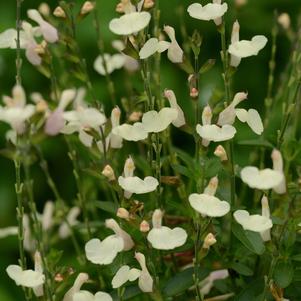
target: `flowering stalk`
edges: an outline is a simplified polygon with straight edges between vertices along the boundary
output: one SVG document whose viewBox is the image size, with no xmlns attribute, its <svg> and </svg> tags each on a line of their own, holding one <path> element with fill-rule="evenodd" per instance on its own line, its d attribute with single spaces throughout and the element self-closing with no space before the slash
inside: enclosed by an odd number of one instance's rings
<svg viewBox="0 0 301 301">
<path fill-rule="evenodd" d="M 225 25 L 225 21 L 223 20 L 220 30 L 221 38 L 222 49 L 221 56 L 223 64 L 223 75 L 224 85 L 225 91 L 226 103 L 229 104 L 231 96 L 231 89 L 230 78 L 229 73 L 230 73 L 228 52 L 226 46 L 226 38 Z M 228 151 L 230 167 L 230 174 L 231 172 L 230 183 L 231 186 L 230 191 L 230 204 L 231 206 L 235 206 L 235 178 L 234 155 L 234 145 L 233 140 L 230 140 L 228 144 Z M 231 228 L 232 218 L 230 214 L 230 216 L 230 230 L 231 232 Z M 230 236 L 231 238 L 231 233 Z"/>
</svg>

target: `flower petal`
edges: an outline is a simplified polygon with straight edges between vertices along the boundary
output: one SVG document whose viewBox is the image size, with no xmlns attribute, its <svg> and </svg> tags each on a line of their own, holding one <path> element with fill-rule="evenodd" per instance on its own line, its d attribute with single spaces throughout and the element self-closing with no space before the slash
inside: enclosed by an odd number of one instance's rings
<svg viewBox="0 0 301 301">
<path fill-rule="evenodd" d="M 220 217 L 226 215 L 230 210 L 230 206 L 228 202 L 224 201 L 220 201 L 217 197 L 208 195 L 206 194 L 198 194 L 194 193 L 189 196 L 189 202 L 192 207 L 198 212 L 206 216 L 215 217 Z"/>
<path fill-rule="evenodd" d="M 124 15 L 119 18 L 116 18 L 112 20 L 109 24 L 109 29 L 114 33 L 120 35 L 130 35 L 138 32 L 146 27 L 149 23 L 151 18 L 151 14 L 147 12 L 143 11 L 144 12 L 135 12 L 127 14 Z"/>
</svg>

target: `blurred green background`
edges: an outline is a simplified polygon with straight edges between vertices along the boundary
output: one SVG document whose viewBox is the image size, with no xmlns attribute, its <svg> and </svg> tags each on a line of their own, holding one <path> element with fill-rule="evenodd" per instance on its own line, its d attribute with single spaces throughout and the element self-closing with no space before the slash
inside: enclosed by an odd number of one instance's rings
<svg viewBox="0 0 301 301">
<path fill-rule="evenodd" d="M 221 64 L 219 56 L 220 46 L 220 37 L 213 22 L 204 22 L 191 19 L 186 12 L 187 6 L 195 1 L 188 0 L 160 0 L 161 14 L 161 25 L 170 25 L 176 28 L 178 40 L 182 41 L 180 31 L 181 19 L 178 14 L 179 6 L 184 8 L 184 21 L 188 35 L 191 35 L 195 28 L 199 30 L 203 37 L 203 44 L 201 50 L 201 63 L 210 58 L 216 58 L 217 62 L 215 67 L 201 78 L 201 98 L 204 105 L 209 99 L 213 90 L 219 87 L 222 89 Z M 296 27 L 298 13 L 301 7 L 301 0 L 249 0 L 246 5 L 238 9 L 234 7 L 233 1 L 227 1 L 230 6 L 230 11 L 227 15 L 227 31 L 229 35 L 233 21 L 239 20 L 241 27 L 241 39 L 248 39 L 257 34 L 264 34 L 270 39 L 274 16 L 274 11 L 289 13 L 292 19 L 292 26 Z M 249 91 L 248 102 L 255 108 L 262 109 L 266 93 L 269 55 L 270 57 L 270 42 L 258 56 L 243 60 L 234 78 L 234 91 Z M 98 54 L 95 31 L 92 24 L 92 15 L 83 20 L 77 30 L 77 37 L 83 55 L 86 59 L 92 82 L 98 98 L 105 103 L 106 113 L 112 108 L 107 91 L 105 78 L 97 74 L 92 68 L 93 62 Z M 64 198 L 70 200 L 75 194 L 74 184 L 71 178 L 70 164 L 66 157 L 66 151 L 63 141 L 59 138 L 52 138 L 44 148 L 46 157 L 49 162 L 51 171 Z M 0 227 L 5 227 L 16 224 L 16 216 L 15 212 L 16 202 L 14 191 L 14 171 L 13 162 L 0 156 Z M 6 265 L 15 263 L 18 257 L 17 244 L 17 239 L 12 237 L 0 240 L 0 301 L 8 301 L 23 300 L 21 292 L 7 276 L 5 272 Z M 162 87 L 174 89 L 179 102 L 187 114 L 191 111 L 187 86 L 187 75 L 166 60 L 165 54 L 162 63 Z M 15 51 L 8 49 L 0 49 L 0 95 L 9 95 L 15 82 Z M 46 98 L 50 88 L 50 81 L 43 76 L 24 59 L 22 71 L 23 85 L 28 94 L 37 91 L 41 92 Z M 104 38 L 106 51 L 112 53 L 111 40 L 118 38 L 108 31 L 108 24 L 111 19 L 116 16 L 115 7 L 118 1 L 112 0 L 97 0 L 101 27 L 101 32 Z M 291 45 L 284 32 L 280 32 L 277 42 L 276 86 L 280 73 L 284 68 L 289 56 Z M 0 32 L 15 26 L 15 1 L 2 1 L 0 3 Z M 34 170 L 35 186 L 35 195 L 39 210 L 43 207 L 43 203 L 52 197 L 52 196 L 38 167 Z M 117 71 L 111 75 L 116 85 L 118 97 L 122 96 L 124 92 L 122 84 L 123 72 Z M 25 0 L 23 4 L 23 19 L 26 19 L 26 10 L 30 8 L 37 8 L 41 2 L 37 0 Z M 5 147 L 5 140 L 4 133 L 9 128 L 1 123 L 0 128 L 0 148 Z M 141 91 L 143 87 L 138 75 L 129 77 L 134 87 Z M 54 0 L 47 1 L 53 12 L 59 1 Z M 85 1 L 75 1 L 78 7 Z M 237 157 L 241 160 L 245 158 Z"/>
</svg>

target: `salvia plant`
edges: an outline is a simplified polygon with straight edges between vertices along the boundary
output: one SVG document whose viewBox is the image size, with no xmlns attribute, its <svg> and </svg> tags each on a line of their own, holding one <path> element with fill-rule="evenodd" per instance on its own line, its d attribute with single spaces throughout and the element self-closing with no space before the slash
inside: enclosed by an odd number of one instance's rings
<svg viewBox="0 0 301 301">
<path fill-rule="evenodd" d="M 292 27 L 288 14 L 276 15 L 270 39 L 259 33 L 252 37 L 241 37 L 239 20 L 225 23 L 225 17 L 233 7 L 243 5 L 247 1 L 226 2 L 215 0 L 211 3 L 191 3 L 180 13 L 197 20 L 199 28 L 208 21 L 220 40 L 220 57 L 206 60 L 201 56 L 202 38 L 198 30 L 189 34 L 182 23 L 182 33 L 160 18 L 159 0 L 120 0 L 109 24 L 99 23 L 98 8 L 95 2 L 86 1 L 79 6 L 72 2 L 60 1 L 52 13 L 46 3 L 23 12 L 23 0 L 16 0 L 16 28 L 8 28 L 0 34 L 0 48 L 12 48 L 16 53 L 16 81 L 10 96 L 3 96 L 3 103 L 0 107 L 0 121 L 8 125 L 6 135 L 7 147 L 0 152 L 11 159 L 15 166 L 17 210 L 17 227 L 1 228 L 1 239 L 9 235 L 17 235 L 20 259 L 7 267 L 6 273 L 24 293 L 24 300 L 71 301 L 152 300 L 278 300 L 301 300 L 301 205 L 300 83 L 301 75 L 301 34 Z M 248 100 L 251 90 L 235 91 L 232 84 L 234 75 L 246 59 L 256 61 L 265 47 L 270 47 L 269 73 L 266 96 L 263 110 L 258 112 Z M 77 193 L 73 200 L 63 199 L 44 154 L 46 142 L 54 139 L 60 139 L 69 158 Z M 97 94 L 90 78 L 90 68 L 77 41 L 77 29 L 84 18 L 89 18 L 92 30 L 96 32 L 99 56 L 95 58 L 93 67 L 99 74 L 99 81 L 105 81 L 111 104 L 105 105 Z M 182 102 L 178 102 L 173 87 L 162 87 L 160 61 L 167 59 L 169 64 L 186 74 L 188 83 L 178 83 L 186 90 L 187 102 L 193 107 L 194 117 L 189 116 Z M 203 106 L 199 83 L 216 62 L 222 66 L 223 91 L 216 92 Z M 287 66 L 276 88 L 275 77 L 277 34 L 284 31 L 293 46 Z M 28 63 L 48 80 L 50 93 L 45 96 L 22 85 L 22 67 Z M 36 180 L 31 171 L 38 164 L 44 175 L 44 180 L 52 191 L 52 200 L 36 200 L 34 192 Z M 124 69 L 124 81 L 130 75 L 138 81 L 120 98 L 120 83 L 112 81 L 111 73 Z M 106 51 L 101 31 L 101 27 L 108 27 L 115 36 L 110 53 Z M 236 148 L 240 145 L 248 146 L 245 165 L 238 164 Z M 237 133 L 254 132 L 251 140 Z M 45 204 L 42 213 L 36 207 L 41 201 Z"/>
</svg>

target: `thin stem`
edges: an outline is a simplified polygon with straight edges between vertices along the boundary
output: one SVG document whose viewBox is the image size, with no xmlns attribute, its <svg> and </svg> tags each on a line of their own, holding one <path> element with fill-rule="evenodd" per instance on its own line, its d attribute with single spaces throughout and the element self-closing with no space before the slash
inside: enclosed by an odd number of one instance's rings
<svg viewBox="0 0 301 301">
<path fill-rule="evenodd" d="M 21 5 L 23 1 L 24 0 L 17 0 L 16 3 L 17 3 L 16 18 L 16 28 L 17 32 L 16 47 L 16 81 L 17 85 L 21 85 L 21 69 L 22 65 L 21 52 L 20 37 L 20 33 L 22 25 L 21 14 Z"/>
<path fill-rule="evenodd" d="M 98 11 L 96 6 L 93 13 L 94 21 L 93 21 L 96 32 L 97 38 L 97 44 L 99 51 L 100 55 L 101 55 L 105 72 L 105 76 L 106 78 L 108 91 L 113 105 L 116 105 L 116 96 L 114 83 L 111 79 L 110 75 L 108 72 L 107 63 L 105 59 L 104 58 L 104 52 L 105 54 L 103 40 L 101 36 L 99 20 Z"/>
<path fill-rule="evenodd" d="M 161 151 L 160 137 L 159 133 L 157 133 L 155 134 L 156 138 L 156 145 L 155 143 L 156 149 L 155 148 L 156 156 L 156 177 L 159 183 L 158 187 L 157 188 L 157 201 L 156 199 L 157 204 L 157 208 L 161 207 L 162 206 L 161 201 L 161 159 L 160 155 Z"/>
<path fill-rule="evenodd" d="M 81 184 L 80 177 L 80 170 L 77 159 L 75 150 L 73 150 L 67 138 L 66 141 L 69 151 L 69 157 L 72 163 L 73 167 L 73 172 L 76 183 L 77 189 L 78 189 L 78 193 L 77 195 L 79 203 L 83 213 L 85 225 L 87 230 L 88 236 L 90 239 L 92 236 L 92 234 L 90 226 L 88 214 L 86 206 L 87 200 L 86 202 L 85 194 L 82 183 Z"/>
</svg>

